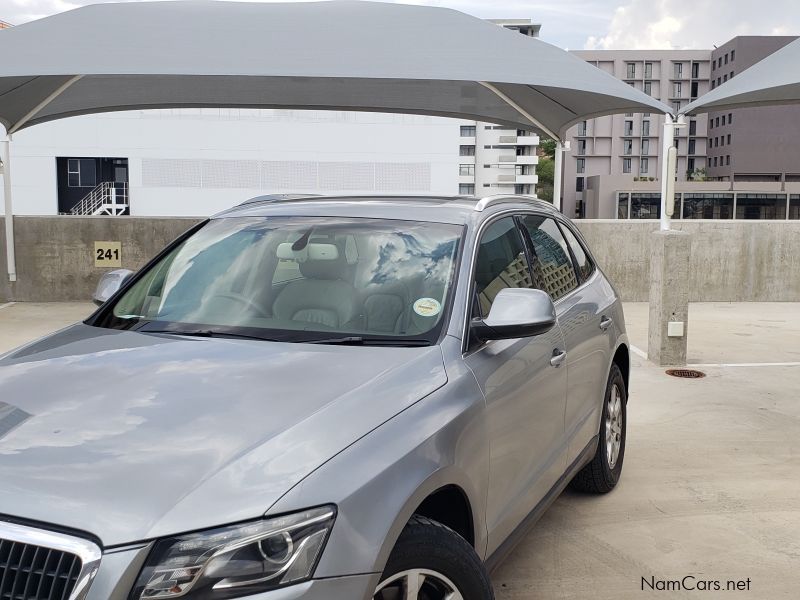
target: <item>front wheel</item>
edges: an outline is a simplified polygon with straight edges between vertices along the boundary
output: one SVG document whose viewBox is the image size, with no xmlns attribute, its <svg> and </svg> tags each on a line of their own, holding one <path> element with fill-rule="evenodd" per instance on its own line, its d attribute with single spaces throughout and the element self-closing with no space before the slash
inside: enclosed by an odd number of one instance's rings
<svg viewBox="0 0 800 600">
<path fill-rule="evenodd" d="M 372 600 L 493 600 L 494 596 L 489 577 L 479 557 L 467 541 L 449 528 L 433 520 L 415 515 L 405 527 L 390 556 Z"/>
<path fill-rule="evenodd" d="M 592 461 L 576 474 L 570 485 L 575 490 L 597 494 L 610 492 L 617 484 L 621 476 L 626 441 L 627 395 L 624 378 L 618 366 L 613 364 L 609 375 L 604 398 L 599 435 L 598 447 Z"/>
</svg>

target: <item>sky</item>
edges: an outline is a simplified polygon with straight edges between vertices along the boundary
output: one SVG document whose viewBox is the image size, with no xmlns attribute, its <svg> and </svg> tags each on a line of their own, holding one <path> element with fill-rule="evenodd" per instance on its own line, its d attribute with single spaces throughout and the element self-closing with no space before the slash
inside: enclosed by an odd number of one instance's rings
<svg viewBox="0 0 800 600">
<path fill-rule="evenodd" d="M 406 3 L 444 6 L 457 9 L 482 18 L 529 18 L 542 25 L 541 36 L 543 40 L 569 50 L 588 49 L 704 49 L 723 44 L 735 35 L 800 35 L 800 3 L 795 0 L 491 0 L 401 0 Z M 0 20 L 18 24 L 97 1 L 93 0 L 0 0 Z"/>
</svg>

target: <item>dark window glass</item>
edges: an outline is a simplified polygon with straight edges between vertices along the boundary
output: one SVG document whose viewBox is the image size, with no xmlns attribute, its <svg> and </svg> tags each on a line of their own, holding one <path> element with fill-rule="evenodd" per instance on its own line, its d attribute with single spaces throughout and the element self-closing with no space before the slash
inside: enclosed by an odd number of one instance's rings
<svg viewBox="0 0 800 600">
<path fill-rule="evenodd" d="M 576 180 L 576 192 L 582 192 L 584 189 L 584 177 L 577 177 Z"/>
<path fill-rule="evenodd" d="M 697 194 L 685 193 L 683 201 L 683 212 L 682 217 L 685 219 L 729 219 L 733 217 L 733 194 Z"/>
<path fill-rule="evenodd" d="M 585 281 L 590 277 L 594 270 L 594 266 L 591 260 L 588 256 L 584 248 L 577 238 L 569 228 L 562 224 L 560 227 L 569 246 L 572 251 L 578 276 L 581 281 Z"/>
<path fill-rule="evenodd" d="M 567 244 L 556 223 L 553 219 L 540 216 L 524 216 L 522 221 L 530 239 L 534 253 L 534 262 L 532 269 L 533 285 L 547 292 L 554 301 L 562 297 L 577 287 L 577 278 L 568 249 Z"/>
<path fill-rule="evenodd" d="M 800 195 L 794 194 L 790 196 L 789 215 L 789 219 L 800 219 Z"/>
<path fill-rule="evenodd" d="M 690 120 L 689 127 L 689 135 L 696 135 L 697 124 L 696 120 Z"/>
<path fill-rule="evenodd" d="M 782 194 L 738 194 L 736 201 L 736 219 L 777 219 L 781 220 L 786 218 L 786 196 Z"/>
<path fill-rule="evenodd" d="M 533 286 L 522 239 L 513 217 L 507 217 L 499 220 L 489 226 L 482 236 L 478 250 L 475 277 L 476 289 L 480 314 L 474 316 L 484 317 L 488 316 L 492 303 L 501 289 L 508 288 L 533 288 Z"/>
<path fill-rule="evenodd" d="M 632 193 L 631 197 L 630 218 L 635 219 L 656 219 L 660 218 L 660 193 L 652 193 L 642 192 L 640 193 Z"/>
<path fill-rule="evenodd" d="M 624 193 L 620 193 L 618 198 L 617 215 L 617 219 L 628 219 L 628 194 Z"/>
</svg>

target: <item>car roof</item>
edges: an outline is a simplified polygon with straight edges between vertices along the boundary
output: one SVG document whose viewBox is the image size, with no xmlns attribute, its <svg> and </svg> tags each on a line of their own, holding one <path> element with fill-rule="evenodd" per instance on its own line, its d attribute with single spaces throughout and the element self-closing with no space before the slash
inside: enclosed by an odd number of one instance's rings
<svg viewBox="0 0 800 600">
<path fill-rule="evenodd" d="M 293 194 L 271 194 L 250 199 L 213 217 L 218 218 L 253 216 L 331 216 L 381 218 L 462 224 L 481 220 L 499 210 L 512 208 L 529 209 L 533 208 L 549 213 L 558 214 L 553 205 L 531 196 L 513 195 L 496 195 L 483 198 L 464 196 L 362 195 L 333 195 L 329 196 Z"/>
</svg>

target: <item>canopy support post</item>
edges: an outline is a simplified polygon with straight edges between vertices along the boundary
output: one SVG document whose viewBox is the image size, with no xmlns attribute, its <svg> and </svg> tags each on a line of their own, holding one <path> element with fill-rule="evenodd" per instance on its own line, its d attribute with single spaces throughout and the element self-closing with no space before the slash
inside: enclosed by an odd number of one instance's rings
<svg viewBox="0 0 800 600">
<path fill-rule="evenodd" d="M 672 115 L 666 113 L 662 136 L 661 169 L 661 194 L 660 217 L 660 231 L 669 231 L 671 228 L 671 220 L 667 213 L 667 199 L 670 190 L 675 188 L 669 184 L 675 177 L 675 173 L 669 173 L 669 162 L 668 158 L 673 144 L 675 128 Z"/>
<path fill-rule="evenodd" d="M 553 206 L 560 212 L 562 212 L 562 197 L 563 163 L 564 154 L 568 148 L 567 144 L 559 139 L 556 143 L 554 161 L 553 195 Z"/>
<path fill-rule="evenodd" d="M 13 209 L 11 193 L 11 135 L 7 133 L 2 142 L 3 181 L 4 195 L 4 202 L 5 212 L 4 216 L 6 247 L 7 268 L 8 278 L 11 283 L 17 280 L 14 236 Z"/>
<path fill-rule="evenodd" d="M 520 114 L 526 118 L 532 124 L 554 140 L 559 141 L 561 137 L 543 125 L 535 118 L 518 104 L 500 90 L 490 83 L 481 81 L 480 84 L 491 91 L 506 103 L 515 109 Z"/>
<path fill-rule="evenodd" d="M 17 281 L 15 248 L 15 239 L 13 221 L 13 204 L 11 182 L 11 148 L 12 134 L 20 129 L 73 84 L 82 78 L 82 74 L 70 78 L 50 94 L 19 120 L 10 126 L 2 143 L 3 149 L 2 155 L 3 165 L 5 224 L 7 268 L 8 278 L 11 283 Z"/>
</svg>

